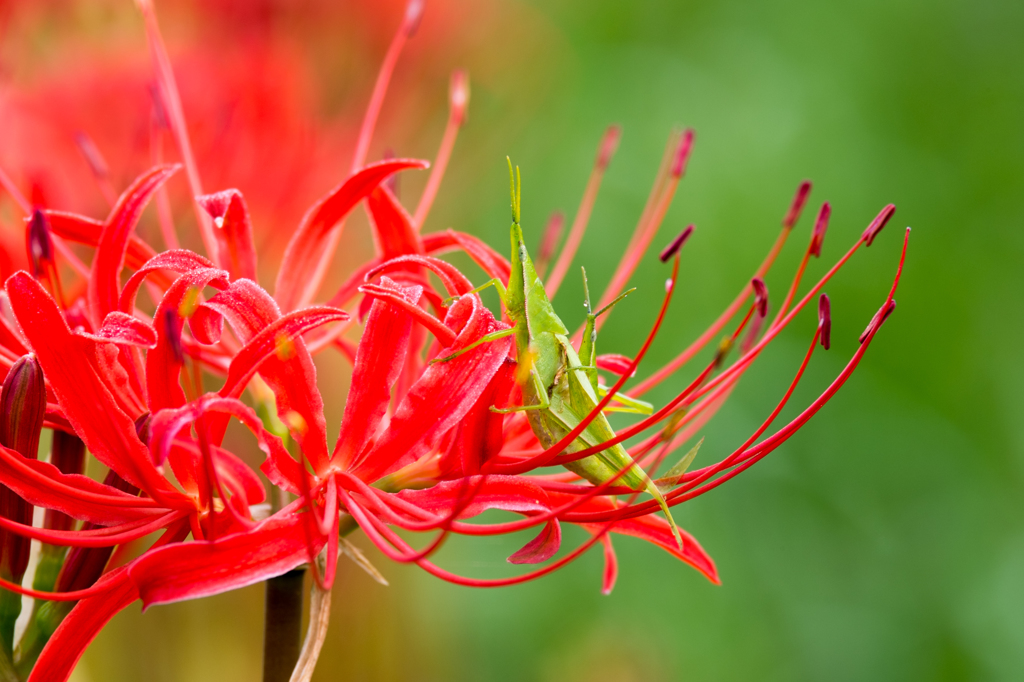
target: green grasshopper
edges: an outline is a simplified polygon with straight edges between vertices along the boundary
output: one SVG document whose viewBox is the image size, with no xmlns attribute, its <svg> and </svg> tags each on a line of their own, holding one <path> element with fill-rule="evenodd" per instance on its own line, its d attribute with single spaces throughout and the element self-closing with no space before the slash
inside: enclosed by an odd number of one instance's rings
<svg viewBox="0 0 1024 682">
<path fill-rule="evenodd" d="M 511 243 L 511 274 L 507 286 L 495 278 L 481 287 L 495 286 L 514 327 L 488 336 L 480 342 L 514 333 L 519 367 L 518 378 L 522 392 L 522 405 L 509 408 L 490 408 L 497 412 L 524 412 L 536 436 L 545 449 L 557 443 L 595 409 L 602 389 L 597 385 L 595 320 L 632 291 L 628 291 L 597 312 L 592 312 L 588 291 L 586 295 L 587 318 L 579 350 L 572 347 L 568 330 L 555 312 L 525 246 L 520 221 L 521 183 L 517 167 L 514 172 L 509 159 L 512 208 Z M 682 540 L 661 491 L 633 460 L 621 444 L 615 444 L 598 453 L 564 465 L 567 469 L 596 485 L 607 482 L 623 471 L 616 483 L 636 491 L 646 491 L 656 499 L 666 516 L 681 548 Z M 568 453 L 580 452 L 612 439 L 616 435 L 604 414 L 599 414 L 564 451 Z M 622 410 L 650 413 L 650 405 L 617 394 Z"/>
</svg>

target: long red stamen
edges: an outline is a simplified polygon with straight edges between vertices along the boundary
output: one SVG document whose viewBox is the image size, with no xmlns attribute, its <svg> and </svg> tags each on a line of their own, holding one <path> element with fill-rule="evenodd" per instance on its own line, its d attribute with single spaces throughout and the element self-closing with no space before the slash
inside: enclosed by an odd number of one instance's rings
<svg viewBox="0 0 1024 682">
<path fill-rule="evenodd" d="M 417 561 L 418 565 L 434 575 L 450 582 L 462 585 L 478 587 L 497 587 L 517 584 L 535 579 L 560 568 L 574 560 L 599 541 L 612 529 L 610 523 L 575 550 L 559 560 L 537 570 L 522 575 L 504 579 L 486 580 L 468 578 L 451 573 L 424 559 Z M 382 524 L 376 525 L 373 520 L 368 518 L 360 510 L 354 514 L 369 538 L 388 558 L 412 554 L 414 550 L 395 533 Z M 392 546 L 403 554 L 396 554 Z"/>
<path fill-rule="evenodd" d="M 18 206 L 25 215 L 30 215 L 32 211 L 32 205 L 28 200 L 21 192 L 16 185 L 2 168 L 0 168 L 0 187 L 7 191 Z"/>
<path fill-rule="evenodd" d="M 602 451 L 629 438 L 658 423 L 675 412 L 679 407 L 694 402 L 707 388 L 707 382 L 713 371 L 721 365 L 724 355 L 731 347 L 751 319 L 755 308 L 751 308 L 731 336 L 726 338 L 715 357 L 701 373 L 685 388 L 663 407 L 648 417 L 620 432 L 614 437 L 602 443 L 571 454 L 561 453 L 550 462 L 554 464 L 562 464 L 572 462 Z"/>
<path fill-rule="evenodd" d="M 129 522 L 116 526 L 91 529 L 60 531 L 24 525 L 0 515 L 0 527 L 24 537 L 57 546 L 80 547 L 109 547 L 125 543 L 145 536 L 168 525 L 175 520 L 186 517 L 187 511 L 172 511 L 161 515 Z"/>
<path fill-rule="evenodd" d="M 506 469 L 498 469 L 498 463 L 494 462 L 495 473 L 522 473 L 536 466 L 544 466 L 554 463 L 562 464 L 580 459 L 622 442 L 659 422 L 674 411 L 685 397 L 693 402 L 726 382 L 734 381 L 736 376 L 750 366 L 766 345 L 772 341 L 806 305 L 856 251 L 864 242 L 863 236 L 826 274 L 783 320 L 771 327 L 757 344 L 748 351 L 728 369 L 702 387 L 695 390 L 696 380 L 679 395 L 649 417 L 621 431 L 613 438 L 601 444 L 570 454 L 560 454 L 552 458 L 549 453 L 557 447 L 564 448 L 570 441 L 558 444 L 527 460 L 522 460 Z M 620 384 L 624 383 L 621 378 L 615 389 L 621 388 Z M 697 378 L 702 383 L 706 373 Z M 869 324 L 868 331 L 873 328 Z M 522 468 L 528 464 L 530 468 Z M 883 209 L 883 213 L 889 209 Z"/>
<path fill-rule="evenodd" d="M 422 16 L 424 1 L 420 0 L 409 0 L 402 23 L 391 43 L 382 63 L 361 127 L 351 168 L 353 173 L 362 168 L 365 164 L 374 130 L 395 66 L 407 40 L 415 33 Z"/>
<path fill-rule="evenodd" d="M 152 0 L 136 0 L 143 17 L 161 101 L 168 118 L 168 124 L 184 163 L 191 193 L 194 198 L 204 195 L 198 170 L 188 132 L 180 97 L 169 56 L 161 34 Z M 192 205 L 205 249 L 208 255 L 215 258 L 218 250 L 212 222 L 208 214 L 193 200 Z"/>
<path fill-rule="evenodd" d="M 153 109 L 150 126 L 150 153 L 152 166 L 164 165 L 164 132 L 170 130 L 159 92 L 154 84 L 151 90 Z M 168 250 L 175 250 L 180 248 L 180 243 L 177 236 L 169 197 L 166 185 L 162 185 L 157 191 L 156 198 L 158 221 L 165 246 Z"/>
<path fill-rule="evenodd" d="M 555 211 L 549 218 L 543 231 L 535 262 L 535 268 L 538 276 L 543 280 L 547 272 L 548 266 L 557 248 L 561 238 L 565 222 L 565 215 L 560 211 Z"/>
<path fill-rule="evenodd" d="M 755 463 L 775 449 L 790 437 L 821 409 L 848 379 L 860 361 L 885 319 L 883 315 L 873 319 L 868 328 L 868 333 L 863 342 L 842 372 L 814 402 L 787 425 L 768 438 L 751 448 L 738 450 L 723 461 L 732 463 L 743 462 L 739 466 L 725 473 L 720 477 L 697 488 L 689 491 L 685 486 L 665 496 L 671 505 L 675 505 L 704 493 L 731 478 Z M 896 289 L 901 277 L 906 255 L 909 233 L 908 228 L 895 278 L 885 302 L 880 310 L 891 310 Z M 635 506 L 629 513 L 630 518 L 657 510 L 657 503 L 645 502 Z M 600 514 L 581 515 L 564 519 L 579 523 L 599 521 L 603 518 Z M 695 478 L 703 475 L 705 470 L 693 473 Z"/>
<path fill-rule="evenodd" d="M 748 284 L 741 291 L 736 298 L 716 320 L 709 326 L 707 330 L 671 361 L 632 389 L 631 395 L 639 397 L 663 381 L 686 364 L 714 338 L 743 305 L 752 291 L 752 287 Z M 793 203 L 789 209 L 781 231 L 765 258 L 754 273 L 754 277 L 764 278 L 776 260 L 792 230 L 788 223 L 791 215 L 795 215 L 794 220 L 799 217 L 799 211 L 794 212 L 794 207 L 803 194 L 802 206 L 806 199 L 806 194 L 809 190 L 809 182 L 800 185 Z"/>
<path fill-rule="evenodd" d="M 459 132 L 465 121 L 469 97 L 469 84 L 467 71 L 457 70 L 451 76 L 449 100 L 449 118 L 428 180 L 413 218 L 413 224 L 416 230 L 420 230 L 432 206 L 444 175 Z"/>
<path fill-rule="evenodd" d="M 606 170 L 617 148 L 621 135 L 621 127 L 613 124 L 606 130 L 599 147 L 598 154 L 568 236 L 545 286 L 548 297 L 554 298 L 570 266 L 585 232 Z"/>
<path fill-rule="evenodd" d="M 615 299 L 623 289 L 646 252 L 670 206 L 677 187 L 684 173 L 693 144 L 693 130 L 686 130 L 682 136 L 676 149 L 667 182 L 646 223 L 639 223 L 632 239 L 596 308 L 602 308 Z M 610 316 L 606 315 L 597 321 L 596 325 L 599 329 Z"/>
<path fill-rule="evenodd" d="M 79 131 L 74 136 L 76 144 L 86 161 L 103 197 L 112 208 L 116 202 L 118 194 L 111 183 L 109 167 L 97 146 L 91 138 L 83 132 Z"/>
</svg>

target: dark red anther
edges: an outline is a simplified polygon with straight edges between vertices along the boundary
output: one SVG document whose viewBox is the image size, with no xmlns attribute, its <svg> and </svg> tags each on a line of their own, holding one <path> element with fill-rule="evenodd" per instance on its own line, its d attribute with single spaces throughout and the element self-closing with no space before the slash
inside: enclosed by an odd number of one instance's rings
<svg viewBox="0 0 1024 682">
<path fill-rule="evenodd" d="M 694 225 L 690 224 L 671 242 L 667 245 L 659 255 L 659 259 L 664 263 L 671 259 L 682 247 L 694 231 Z"/>
<path fill-rule="evenodd" d="M 178 364 L 184 364 L 184 355 L 181 338 L 181 324 L 180 319 L 176 312 L 170 309 L 166 309 L 163 314 L 162 327 L 161 331 L 168 345 L 175 360 Z"/>
<path fill-rule="evenodd" d="M 417 30 L 422 19 L 424 7 L 424 0 L 410 0 L 407 5 L 403 21 L 403 29 L 408 37 L 413 36 Z"/>
<path fill-rule="evenodd" d="M 607 167 L 616 151 L 618 147 L 621 136 L 621 126 L 614 124 L 607 128 L 601 143 L 596 164 L 598 168 L 603 169 Z"/>
<path fill-rule="evenodd" d="M 79 437 L 74 434 L 54 429 L 50 461 L 62 474 L 80 474 L 84 473 L 85 457 L 85 444 Z M 70 530 L 74 528 L 75 522 L 69 515 L 47 508 L 44 519 L 44 528 L 59 530 Z"/>
<path fill-rule="evenodd" d="M 53 264 L 54 252 L 49 221 L 45 214 L 37 208 L 33 212 L 29 222 L 27 237 L 27 243 L 29 259 L 32 264 L 34 276 L 38 277 L 44 274 L 46 266 Z"/>
<path fill-rule="evenodd" d="M 16 361 L 7 374 L 0 392 L 0 444 L 17 452 L 24 457 L 31 459 L 37 458 L 39 441 L 46 409 L 46 391 L 42 369 L 34 354 L 28 354 Z M 31 544 L 29 539 L 9 531 L 0 531 L 0 550 L 2 554 L 0 561 L 0 572 L 19 583 L 28 565 Z M 0 516 L 31 526 L 33 514 L 33 507 L 8 488 L 0 486 Z"/>
<path fill-rule="evenodd" d="M 862 238 L 866 246 L 870 246 L 877 235 L 883 229 L 894 213 L 896 209 L 895 204 L 890 204 L 885 207 L 880 212 L 866 229 L 863 234 Z"/>
<path fill-rule="evenodd" d="M 823 242 L 827 229 L 831 211 L 830 204 L 826 201 L 822 206 L 818 214 L 813 231 L 809 253 L 816 257 L 820 257 Z"/>
<path fill-rule="evenodd" d="M 39 440 L 46 409 L 46 395 L 44 378 L 42 369 L 34 354 L 28 354 L 17 360 L 8 372 L 0 394 L 0 443 L 7 447 L 15 450 L 26 457 L 36 458 Z"/>
<path fill-rule="evenodd" d="M 830 300 L 826 293 L 820 295 L 818 308 L 820 336 L 820 341 L 822 346 L 825 350 L 829 350 L 830 346 L 831 316 L 831 311 Z"/>
<path fill-rule="evenodd" d="M 755 294 L 755 303 L 759 317 L 764 317 L 767 315 L 768 303 L 768 290 L 766 285 L 761 277 L 756 277 L 751 280 L 751 284 Z"/>
<path fill-rule="evenodd" d="M 671 172 L 674 177 L 681 177 L 685 171 L 692 148 L 694 139 L 694 131 L 691 129 L 687 129 L 682 136 L 673 161 Z"/>
<path fill-rule="evenodd" d="M 868 325 L 859 337 L 859 342 L 862 343 L 872 334 L 876 332 L 889 317 L 896 308 L 896 301 L 892 300 L 884 309 L 879 309 L 872 318 Z"/>
<path fill-rule="evenodd" d="M 783 221 L 783 228 L 790 229 L 795 225 L 799 218 L 805 205 L 812 186 L 811 182 L 805 180 L 799 185 L 790 207 Z"/>
</svg>

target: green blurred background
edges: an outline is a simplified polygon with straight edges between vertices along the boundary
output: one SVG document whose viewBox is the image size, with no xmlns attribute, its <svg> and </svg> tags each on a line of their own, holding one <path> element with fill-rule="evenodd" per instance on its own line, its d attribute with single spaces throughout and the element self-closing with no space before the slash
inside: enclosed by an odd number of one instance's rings
<svg viewBox="0 0 1024 682">
<path fill-rule="evenodd" d="M 898 308 L 846 388 L 792 440 L 737 480 L 678 509 L 677 517 L 716 559 L 724 585 L 716 587 L 663 552 L 637 540 L 619 539 L 620 578 L 612 596 L 601 596 L 599 552 L 533 584 L 490 591 L 454 587 L 367 550 L 392 584 L 380 587 L 350 563 L 341 562 L 330 632 L 315 680 L 1024 680 L 1024 360 L 1020 298 L 1024 283 L 1024 3 L 868 0 L 826 3 L 790 0 L 655 2 L 537 0 L 511 5 L 509 24 L 461 44 L 442 67 L 466 66 L 475 77 L 471 112 L 428 229 L 462 228 L 505 250 L 507 222 L 504 153 L 524 169 L 524 222 L 534 241 L 551 210 L 574 212 L 604 126 L 619 122 L 625 131 L 576 262 L 587 266 L 592 283 L 607 280 L 639 215 L 668 133 L 679 124 L 697 129 L 696 150 L 657 244 L 691 221 L 698 230 L 683 254 L 682 287 L 646 366 L 656 367 L 698 334 L 744 285 L 769 247 L 798 181 L 815 181 L 809 210 L 767 282 L 777 302 L 786 288 L 821 200 L 831 201 L 834 215 L 821 261 L 812 263 L 811 276 L 822 273 L 888 201 L 899 207 L 891 226 L 827 287 L 834 310 L 833 350 L 817 356 L 793 405 L 806 405 L 840 370 L 889 287 L 905 225 L 914 227 Z M 262 629 L 262 585 L 218 597 L 119 615 L 89 649 L 75 680 L 257 680 Z M 698 464 L 718 459 L 745 439 L 778 400 L 797 366 L 816 322 L 811 313 L 799 318 L 750 373 L 707 433 Z M 601 341 L 603 351 L 633 353 L 654 316 L 666 271 L 650 257 L 633 279 L 640 292 L 614 313 Z M 402 154 L 432 156 L 444 123 L 445 74 L 422 73 L 423 86 L 438 98 L 414 127 L 399 124 L 400 106 L 385 105 L 380 147 L 393 142 Z M 504 558 L 526 538 L 453 540 L 440 554 L 443 566 L 478 575 L 505 575 Z M 582 290 L 572 275 L 556 301 L 574 324 Z M 680 375 L 652 396 L 662 403 L 692 375 Z M 400 65 L 398 79 L 420 78 L 415 60 Z M 343 82 L 336 86 L 360 98 L 366 90 Z"/>
</svg>

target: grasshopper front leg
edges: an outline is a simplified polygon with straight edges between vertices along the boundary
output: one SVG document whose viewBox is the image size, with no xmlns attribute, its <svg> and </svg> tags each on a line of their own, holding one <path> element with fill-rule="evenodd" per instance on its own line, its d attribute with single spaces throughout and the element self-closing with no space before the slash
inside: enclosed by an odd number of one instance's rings
<svg viewBox="0 0 1024 682">
<path fill-rule="evenodd" d="M 493 278 L 483 284 L 466 293 L 473 294 L 479 293 L 489 287 L 494 285 L 503 306 L 508 307 L 508 296 L 505 284 L 497 278 Z M 449 297 L 443 300 L 443 304 L 447 306 L 448 303 L 457 300 L 461 295 Z"/>
<path fill-rule="evenodd" d="M 528 411 L 541 411 L 550 409 L 550 401 L 546 390 L 543 386 L 539 377 L 535 371 L 530 370 L 529 377 L 532 384 L 538 400 L 537 404 L 515 406 L 506 408 L 498 408 L 494 406 L 489 407 L 492 412 L 504 414 Z"/>
<path fill-rule="evenodd" d="M 469 351 L 485 343 L 512 335 L 516 332 L 515 327 L 511 327 L 507 329 L 502 329 L 482 336 L 478 339 L 465 347 L 447 356 L 440 358 L 436 358 L 430 361 L 430 364 L 434 364 L 449 361 L 456 358 Z"/>
</svg>

